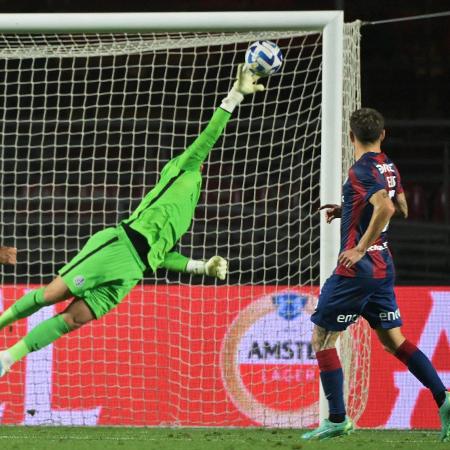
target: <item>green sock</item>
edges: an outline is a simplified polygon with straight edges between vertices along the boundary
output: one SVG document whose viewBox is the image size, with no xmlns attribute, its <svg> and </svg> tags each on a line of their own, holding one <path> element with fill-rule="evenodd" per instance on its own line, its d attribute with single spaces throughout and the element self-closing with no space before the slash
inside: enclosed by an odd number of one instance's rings
<svg viewBox="0 0 450 450">
<path fill-rule="evenodd" d="M 35 327 L 21 340 L 7 350 L 7 351 L 13 362 L 15 362 L 21 359 L 29 353 L 40 349 L 48 345 L 70 331 L 69 327 L 61 315 L 58 315 L 46 320 Z"/>
<path fill-rule="evenodd" d="M 23 296 L 9 308 L 0 315 L 0 329 L 1 329 L 14 322 L 17 320 L 27 317 L 31 315 L 40 309 L 45 306 L 44 297 L 44 288 L 40 288 L 29 292 Z"/>
</svg>

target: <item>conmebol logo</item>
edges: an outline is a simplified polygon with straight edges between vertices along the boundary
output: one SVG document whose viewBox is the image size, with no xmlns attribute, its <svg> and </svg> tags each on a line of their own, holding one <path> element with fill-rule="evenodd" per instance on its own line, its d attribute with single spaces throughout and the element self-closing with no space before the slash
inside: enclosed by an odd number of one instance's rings
<svg viewBox="0 0 450 450">
<path fill-rule="evenodd" d="M 318 404 L 318 368 L 311 344 L 312 326 L 310 317 L 318 300 L 315 296 L 301 292 L 287 291 L 261 297 L 253 302 L 239 314 L 231 325 L 224 339 L 221 354 L 221 367 L 223 380 L 229 396 L 240 411 L 261 425 L 284 427 L 305 427 L 317 422 Z"/>
</svg>

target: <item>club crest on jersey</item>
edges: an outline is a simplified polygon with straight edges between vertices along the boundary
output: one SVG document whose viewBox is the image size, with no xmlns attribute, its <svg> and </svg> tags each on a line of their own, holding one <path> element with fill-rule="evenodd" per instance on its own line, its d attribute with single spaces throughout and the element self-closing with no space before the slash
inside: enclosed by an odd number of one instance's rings
<svg viewBox="0 0 450 450">
<path fill-rule="evenodd" d="M 85 280 L 84 276 L 80 275 L 77 275 L 79 276 L 74 277 L 73 282 L 76 287 L 82 287 L 85 282 Z"/>
<path fill-rule="evenodd" d="M 258 425 L 292 427 L 300 425 L 309 426 L 315 422 L 318 403 L 317 379 L 319 375 L 317 363 L 311 344 L 313 323 L 309 320 L 317 302 L 317 297 L 308 293 L 293 291 L 285 291 L 263 296 L 253 301 L 239 313 L 230 326 L 223 340 L 220 357 L 220 363 L 224 385 L 228 394 L 237 408 Z"/>
</svg>

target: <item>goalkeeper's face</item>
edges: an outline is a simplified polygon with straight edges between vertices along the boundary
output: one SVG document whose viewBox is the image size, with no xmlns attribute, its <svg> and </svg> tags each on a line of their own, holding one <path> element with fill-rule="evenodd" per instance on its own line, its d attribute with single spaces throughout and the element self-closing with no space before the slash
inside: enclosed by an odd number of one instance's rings
<svg viewBox="0 0 450 450">
<path fill-rule="evenodd" d="M 204 168 L 204 164 L 201 164 L 200 167 L 200 172 L 203 173 Z"/>
</svg>

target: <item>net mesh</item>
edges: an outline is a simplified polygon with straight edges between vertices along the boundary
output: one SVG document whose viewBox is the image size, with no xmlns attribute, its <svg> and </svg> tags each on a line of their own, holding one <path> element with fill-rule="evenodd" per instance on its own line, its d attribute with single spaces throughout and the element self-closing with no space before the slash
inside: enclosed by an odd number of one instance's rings
<svg viewBox="0 0 450 450">
<path fill-rule="evenodd" d="M 317 301 L 319 278 L 319 200 L 322 34 L 294 32 L 103 35 L 4 35 L 0 37 L 1 190 L 0 211 L 3 243 L 19 247 L 19 263 L 15 272 L 4 268 L 3 308 L 8 307 L 28 289 L 50 282 L 58 269 L 72 258 L 92 234 L 129 216 L 145 193 L 156 183 L 161 168 L 171 158 L 179 154 L 195 139 L 230 88 L 236 67 L 250 42 L 260 39 L 276 40 L 285 57 L 282 72 L 263 80 L 267 90 L 246 101 L 233 116 L 205 165 L 203 191 L 191 230 L 181 239 L 179 251 L 193 259 L 206 259 L 218 253 L 229 260 L 230 274 L 226 284 L 204 278 L 160 271 L 147 274 L 144 280 L 112 313 L 19 362 L 0 389 L 11 401 L 2 409 L 3 423 L 48 424 L 192 425 L 217 426 L 308 426 L 318 421 L 318 369 L 311 347 L 311 314 Z M 368 345 L 366 329 L 358 323 L 345 339 L 347 376 L 350 411 L 356 417 L 362 411 L 367 393 Z M 359 25 L 346 26 L 345 51 L 344 118 L 359 104 Z M 2 346 L 9 346 L 40 322 L 65 306 L 48 307 L 5 331 L 0 338 Z M 344 142 L 344 170 L 350 159 L 350 147 Z"/>
</svg>

